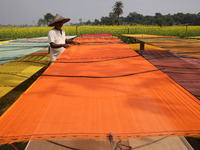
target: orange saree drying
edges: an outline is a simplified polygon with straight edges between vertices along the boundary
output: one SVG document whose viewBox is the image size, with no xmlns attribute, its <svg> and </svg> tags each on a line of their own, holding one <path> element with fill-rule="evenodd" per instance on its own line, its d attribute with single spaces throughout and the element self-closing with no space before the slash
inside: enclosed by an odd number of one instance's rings
<svg viewBox="0 0 200 150">
<path fill-rule="evenodd" d="M 200 103 L 196 98 L 165 74 L 138 54 L 117 38 L 106 34 L 101 37 L 97 36 L 89 35 L 76 38 L 75 40 L 80 42 L 81 45 L 72 46 L 64 51 L 58 58 L 36 81 L 0 118 L 0 143 L 24 140 L 37 139 L 60 138 L 106 138 L 110 131 L 117 138 L 127 138 L 151 136 L 193 135 L 200 136 Z"/>
</svg>

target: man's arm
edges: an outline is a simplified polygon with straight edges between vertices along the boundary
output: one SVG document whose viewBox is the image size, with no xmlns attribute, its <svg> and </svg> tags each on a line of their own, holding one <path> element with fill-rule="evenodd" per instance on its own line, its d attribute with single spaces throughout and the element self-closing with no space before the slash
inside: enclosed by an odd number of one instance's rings
<svg viewBox="0 0 200 150">
<path fill-rule="evenodd" d="M 61 47 L 68 48 L 70 46 L 67 44 L 57 44 L 53 42 L 51 42 L 50 45 L 52 48 L 60 48 Z"/>
<path fill-rule="evenodd" d="M 73 41 L 66 39 L 65 42 L 67 44 L 72 44 L 79 45 L 81 43 L 74 41 Z"/>
</svg>

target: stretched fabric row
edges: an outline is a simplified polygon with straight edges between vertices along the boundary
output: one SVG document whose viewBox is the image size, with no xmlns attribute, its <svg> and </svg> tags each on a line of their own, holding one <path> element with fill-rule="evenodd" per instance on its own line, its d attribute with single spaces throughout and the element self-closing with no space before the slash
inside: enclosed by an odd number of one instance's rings
<svg viewBox="0 0 200 150">
<path fill-rule="evenodd" d="M 187 55 L 185 56 L 193 57 L 199 59 L 200 57 L 200 41 L 198 40 L 191 39 L 187 39 L 171 36 L 152 35 L 144 34 L 122 34 L 122 36 L 131 37 L 143 43 L 148 44 L 162 48 L 165 50 L 169 50 L 174 52 L 178 54 Z"/>
<path fill-rule="evenodd" d="M 110 35 L 104 36 L 100 38 L 97 35 L 85 36 L 74 39 L 82 44 L 80 45 L 72 46 L 64 51 L 59 57 L 40 77 L 12 106 L 0 119 L 0 139 L 1 143 L 24 140 L 37 139 L 62 138 L 79 138 L 106 139 L 111 131 L 116 138 L 127 138 L 151 136 L 195 135 L 200 136 L 200 104 L 198 100 L 169 77 L 138 54 L 117 38 Z"/>
</svg>

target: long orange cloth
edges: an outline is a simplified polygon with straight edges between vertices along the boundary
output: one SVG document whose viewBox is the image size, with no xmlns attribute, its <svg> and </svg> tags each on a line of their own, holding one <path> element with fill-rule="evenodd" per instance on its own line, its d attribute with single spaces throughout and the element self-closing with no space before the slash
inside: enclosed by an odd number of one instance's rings
<svg viewBox="0 0 200 150">
<path fill-rule="evenodd" d="M 67 49 L 58 58 L 45 72 L 8 110 L 0 119 L 0 142 L 10 142 L 22 140 L 37 139 L 60 138 L 106 138 L 110 131 L 117 138 L 128 138 L 149 136 L 194 135 L 200 136 L 200 102 L 193 96 L 165 74 L 128 47 L 128 46 L 115 37 L 95 38 L 84 37 L 75 39 L 81 43 L 81 45 L 73 46 Z"/>
</svg>

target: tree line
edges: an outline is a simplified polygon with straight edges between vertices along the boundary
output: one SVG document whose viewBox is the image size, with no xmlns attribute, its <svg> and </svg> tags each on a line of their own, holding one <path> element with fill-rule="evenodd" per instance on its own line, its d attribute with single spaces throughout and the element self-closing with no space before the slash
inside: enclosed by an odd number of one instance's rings
<svg viewBox="0 0 200 150">
<path fill-rule="evenodd" d="M 172 14 L 174 15 L 166 14 L 168 15 L 163 15 L 160 13 L 155 13 L 155 15 L 153 16 L 145 16 L 136 12 L 132 12 L 126 17 L 119 17 L 119 20 L 117 17 L 112 11 L 107 17 L 102 17 L 100 20 L 96 19 L 92 23 L 90 20 L 86 22 L 82 23 L 88 25 L 118 25 L 116 24 L 124 25 L 128 24 L 129 25 L 134 25 L 138 24 L 145 25 L 154 25 L 165 26 L 180 25 L 184 24 L 193 25 L 200 25 L 200 13 L 196 14 L 191 14 L 187 13 L 187 14 L 182 13 Z"/>
<path fill-rule="evenodd" d="M 102 16 L 100 20 L 96 19 L 93 22 L 89 20 L 86 22 L 82 22 L 82 21 L 81 17 L 79 20 L 80 22 L 75 24 L 71 23 L 71 25 L 138 25 L 136 24 L 145 25 L 153 25 L 166 26 L 181 25 L 185 24 L 192 25 L 200 25 L 200 11 L 198 14 L 194 14 L 186 13 L 187 14 L 182 13 L 178 13 L 171 15 L 172 14 L 163 15 L 160 13 L 155 13 L 155 15 L 153 16 L 138 14 L 137 12 L 131 12 L 125 17 L 121 17 L 119 16 L 123 14 L 123 9 L 124 7 L 122 2 L 121 1 L 117 1 L 112 8 L 112 12 L 110 12 L 108 16 L 103 17 Z M 37 25 L 40 26 L 45 26 L 49 24 L 53 19 L 54 17 L 51 13 L 47 13 L 42 20 L 42 18 L 41 18 L 38 20 Z"/>
</svg>

